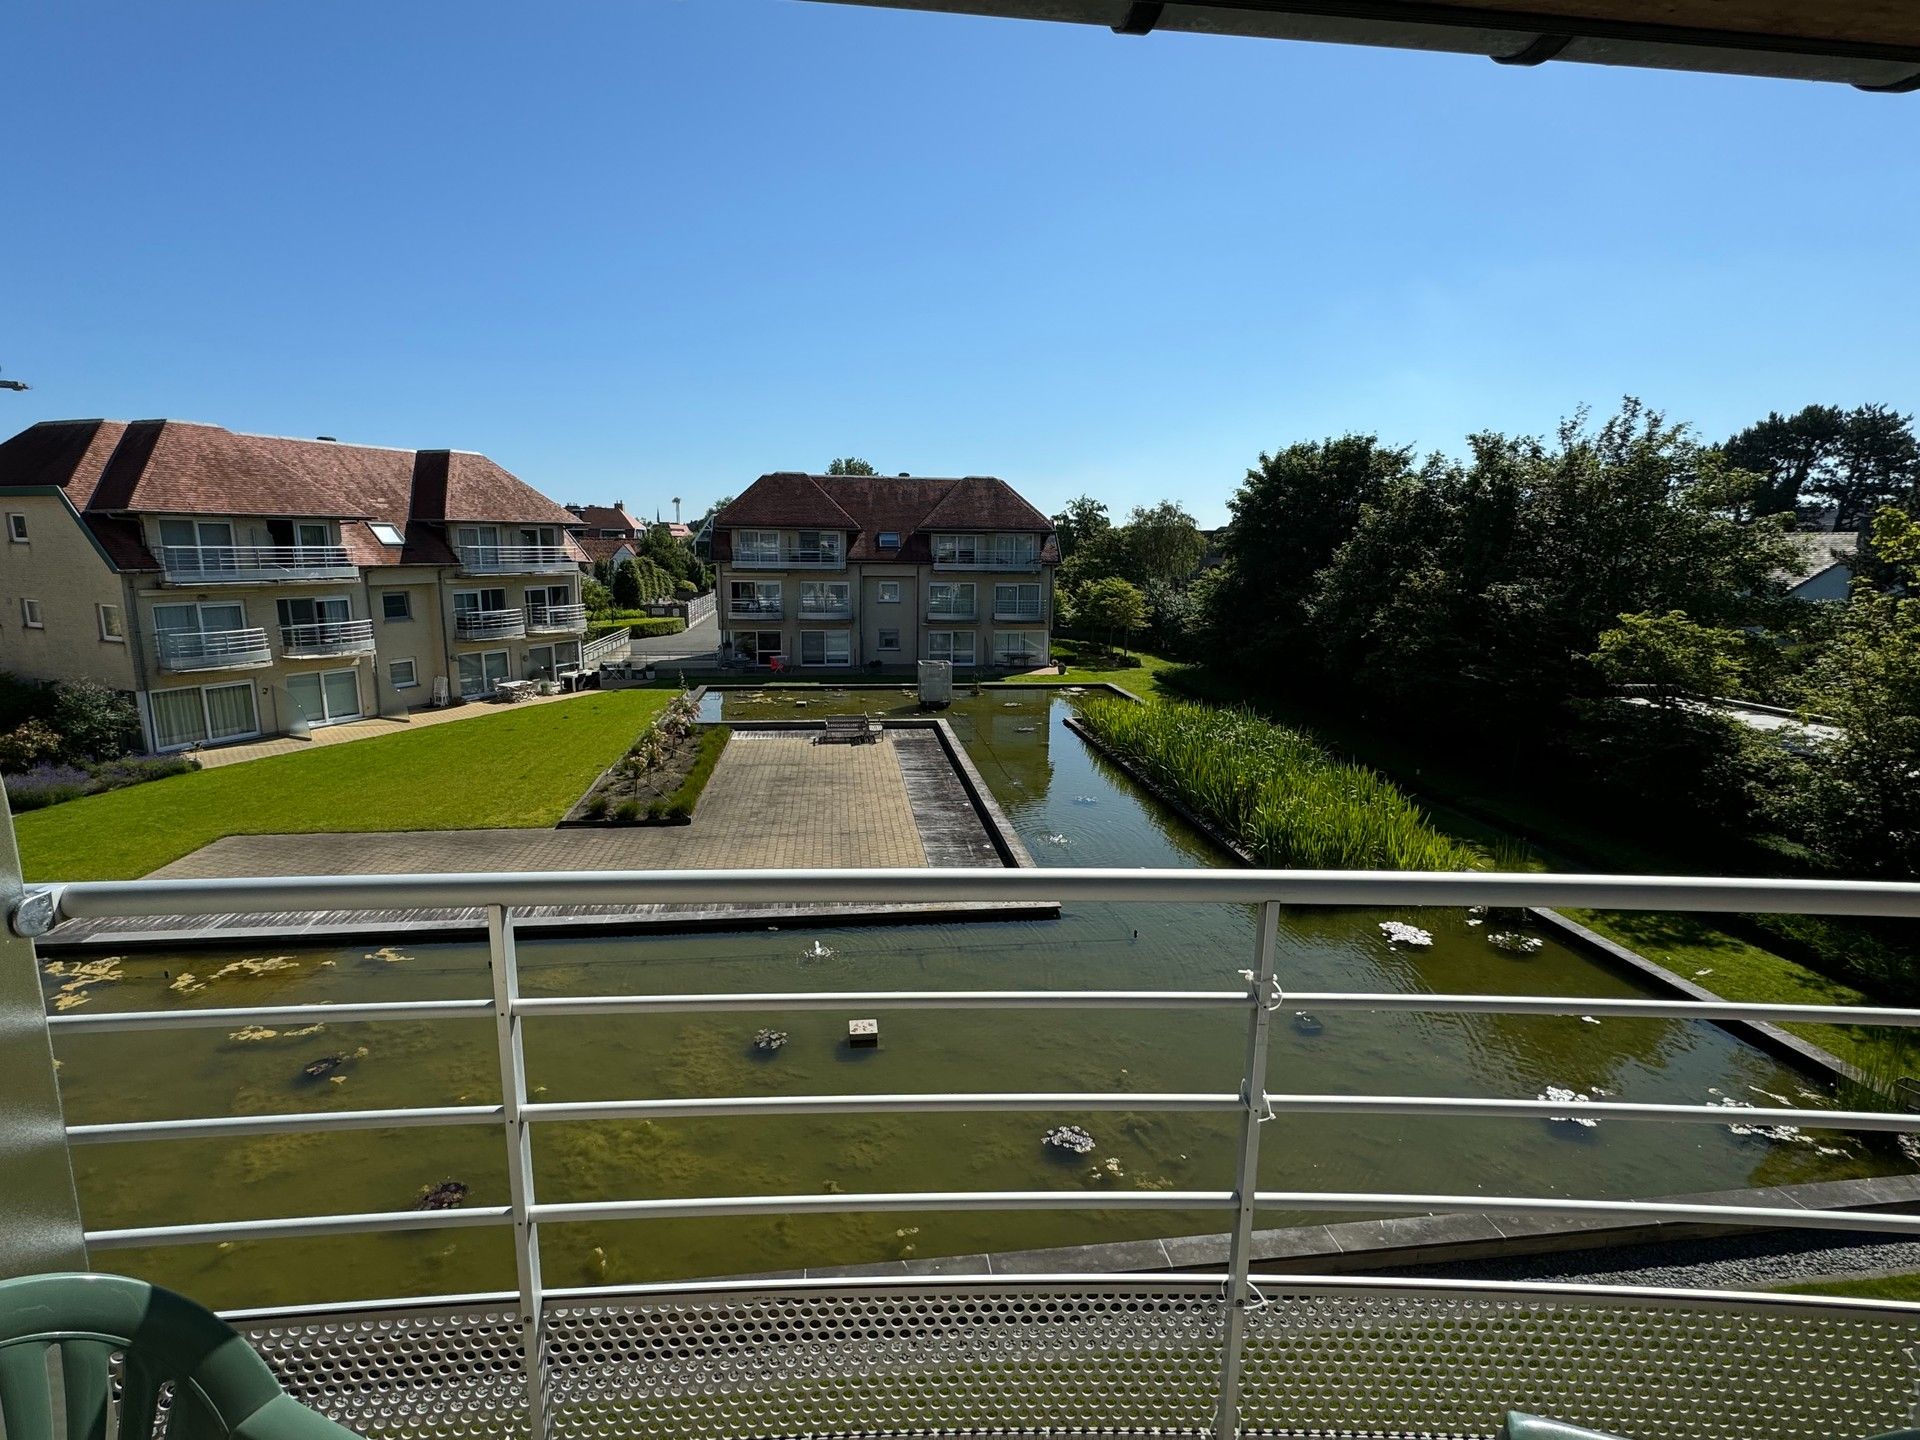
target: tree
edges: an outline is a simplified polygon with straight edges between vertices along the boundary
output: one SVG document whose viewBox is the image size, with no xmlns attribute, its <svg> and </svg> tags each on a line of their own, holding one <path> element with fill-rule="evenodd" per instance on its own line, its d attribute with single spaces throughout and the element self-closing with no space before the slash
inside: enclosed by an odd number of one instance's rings
<svg viewBox="0 0 1920 1440">
<path fill-rule="evenodd" d="M 1122 642 L 1147 624 L 1146 602 L 1139 589 L 1125 579 L 1111 576 L 1085 584 L 1074 598 L 1073 611 L 1077 625 L 1105 636 L 1106 646 L 1112 649 L 1116 635 Z"/>
<path fill-rule="evenodd" d="M 1859 529 L 1882 505 L 1912 504 L 1920 476 L 1920 447 L 1913 430 L 1913 417 L 1872 402 L 1846 411 L 1839 406 L 1809 405 L 1789 418 L 1776 412 L 1728 440 L 1722 448 L 1731 465 L 1760 477 L 1750 509 L 1739 518 L 1825 506 L 1834 507 L 1836 529 Z"/>
<path fill-rule="evenodd" d="M 1621 614 L 1618 626 L 1601 633 L 1597 650 L 1588 657 L 1610 686 L 1639 688 L 1657 708 L 1678 708 L 1690 698 L 1723 696 L 1737 691 L 1743 678 L 1745 637 L 1737 630 L 1697 625 L 1683 611 L 1671 610 L 1663 614 L 1648 612 Z"/>
<path fill-rule="evenodd" d="M 63 681 L 55 686 L 49 723 L 62 739 L 62 757 L 71 762 L 98 761 L 119 758 L 140 748 L 141 736 L 137 712 L 131 696 L 89 680 Z"/>
<path fill-rule="evenodd" d="M 674 538 L 668 526 L 663 523 L 657 523 L 650 527 L 640 545 L 640 556 L 662 569 L 673 583 L 689 578 L 694 562 L 690 547 Z"/>
<path fill-rule="evenodd" d="M 613 597 L 607 585 L 599 579 L 589 578 L 583 580 L 581 590 L 582 603 L 591 619 L 605 619 L 613 608 Z"/>
<path fill-rule="evenodd" d="M 1084 494 L 1069 501 L 1062 512 L 1051 517 L 1063 561 L 1069 560 L 1084 542 L 1111 529 L 1107 505 Z"/>
<path fill-rule="evenodd" d="M 642 595 L 639 569 L 632 560 L 623 560 L 614 570 L 611 592 L 614 607 L 622 612 L 636 609 L 641 605 Z"/>
<path fill-rule="evenodd" d="M 1820 497 L 1835 506 L 1837 530 L 1857 530 L 1883 507 L 1899 504 L 1912 505 L 1916 483 L 1920 483 L 1920 446 L 1912 427 L 1913 416 L 1900 414 L 1883 405 L 1869 404 L 1858 407 L 1847 414 L 1837 448 L 1834 465 L 1820 486 Z"/>
<path fill-rule="evenodd" d="M 1752 512 L 1737 518 L 1753 518 L 1758 515 L 1795 511 L 1808 497 L 1809 487 L 1827 478 L 1847 422 L 1844 412 L 1836 406 L 1809 405 L 1790 417 L 1774 412 L 1730 438 L 1722 447 L 1729 462 L 1739 469 L 1761 476 L 1764 483 L 1756 495 Z"/>
<path fill-rule="evenodd" d="M 1126 530 L 1133 571 L 1142 583 L 1160 582 L 1182 587 L 1192 576 L 1206 550 L 1206 542 L 1193 517 L 1176 502 L 1167 499 L 1151 507 L 1135 507 L 1130 514 Z"/>
<path fill-rule="evenodd" d="M 871 463 L 858 457 L 833 458 L 828 467 L 826 474 L 840 476 L 873 476 L 878 473 Z"/>
</svg>

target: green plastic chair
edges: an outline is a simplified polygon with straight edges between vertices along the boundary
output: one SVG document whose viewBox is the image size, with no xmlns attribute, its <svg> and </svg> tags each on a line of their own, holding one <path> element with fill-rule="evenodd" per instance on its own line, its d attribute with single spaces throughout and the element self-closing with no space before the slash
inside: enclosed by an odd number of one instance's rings
<svg viewBox="0 0 1920 1440">
<path fill-rule="evenodd" d="M 167 1440 L 353 1440 L 354 1434 L 288 1396 L 267 1366 L 239 1334 L 209 1311 L 175 1293 L 129 1278 L 107 1274 L 63 1273 L 0 1281 L 0 1415 L 8 1440 L 107 1440 L 111 1355 L 124 1356 L 117 1430 L 118 1440 L 150 1440 L 164 1385 L 173 1382 L 165 1429 Z M 58 1349 L 65 1427 L 57 1430 L 48 1359 Z"/>
</svg>

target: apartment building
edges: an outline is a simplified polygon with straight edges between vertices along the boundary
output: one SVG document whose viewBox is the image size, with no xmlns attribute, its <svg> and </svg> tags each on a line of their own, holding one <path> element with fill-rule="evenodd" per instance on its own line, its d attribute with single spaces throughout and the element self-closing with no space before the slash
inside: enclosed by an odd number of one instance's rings
<svg viewBox="0 0 1920 1440">
<path fill-rule="evenodd" d="M 150 748 L 163 751 L 283 733 L 491 694 L 500 680 L 548 678 L 579 669 L 585 625 L 575 516 L 485 457 L 465 451 L 396 449 L 254 435 L 184 421 L 43 421 L 0 444 L 0 669 L 41 680 L 88 678 L 135 695 Z"/>
<path fill-rule="evenodd" d="M 713 519 L 711 545 L 718 569 L 722 646 L 753 663 L 805 670 L 907 665 L 921 659 L 949 660 L 958 668 L 1024 670 L 1046 663 L 1052 612 L 1052 575 L 1060 554 L 1050 521 L 1002 480 L 985 476 L 950 479 L 777 473 L 762 476 Z"/>
</svg>

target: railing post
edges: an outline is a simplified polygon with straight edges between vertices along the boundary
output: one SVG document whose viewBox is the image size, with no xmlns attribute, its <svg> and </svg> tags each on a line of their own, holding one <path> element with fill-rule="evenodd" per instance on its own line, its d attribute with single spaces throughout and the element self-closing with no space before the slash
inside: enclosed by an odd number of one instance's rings
<svg viewBox="0 0 1920 1440">
<path fill-rule="evenodd" d="M 534 1199 L 531 1129 L 523 1114 L 528 1095 L 521 1018 L 517 1012 L 519 993 L 516 945 L 512 911 L 495 904 L 487 909 L 490 965 L 497 1033 L 523 1354 L 531 1440 L 546 1440 L 549 1430 L 543 1287 L 537 1227 L 530 1212 Z"/>
<path fill-rule="evenodd" d="M 1215 1440 L 1236 1440 L 1239 1428 L 1239 1393 L 1251 1292 L 1249 1276 L 1262 1121 L 1269 1116 L 1265 1099 L 1267 1060 L 1273 1011 L 1277 1006 L 1277 942 L 1279 903 L 1263 901 L 1258 912 L 1255 963 L 1249 977 L 1250 1006 L 1242 1080 L 1243 1109 L 1240 1148 L 1234 1191 L 1235 1213 L 1231 1232 L 1220 1389 L 1214 1425 Z"/>
</svg>

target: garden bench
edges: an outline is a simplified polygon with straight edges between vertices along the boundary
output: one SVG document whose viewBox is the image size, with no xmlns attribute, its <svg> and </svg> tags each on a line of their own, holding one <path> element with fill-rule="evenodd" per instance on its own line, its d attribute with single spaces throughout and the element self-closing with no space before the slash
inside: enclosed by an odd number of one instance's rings
<svg viewBox="0 0 1920 1440">
<path fill-rule="evenodd" d="M 864 716 L 831 716 L 824 719 L 824 730 L 815 743 L 866 743 L 878 740 L 881 730 L 880 725 Z"/>
</svg>

